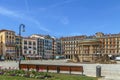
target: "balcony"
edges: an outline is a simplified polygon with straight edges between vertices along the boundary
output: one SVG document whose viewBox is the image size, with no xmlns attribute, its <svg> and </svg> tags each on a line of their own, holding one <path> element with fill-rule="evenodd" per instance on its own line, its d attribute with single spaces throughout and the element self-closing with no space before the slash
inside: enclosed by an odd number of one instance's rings
<svg viewBox="0 0 120 80">
<path fill-rule="evenodd" d="M 9 47 L 15 47 L 15 43 L 13 42 L 8 43 L 4 44 Z"/>
<path fill-rule="evenodd" d="M 17 51 L 13 50 L 6 50 L 6 53 L 15 53 Z"/>
</svg>

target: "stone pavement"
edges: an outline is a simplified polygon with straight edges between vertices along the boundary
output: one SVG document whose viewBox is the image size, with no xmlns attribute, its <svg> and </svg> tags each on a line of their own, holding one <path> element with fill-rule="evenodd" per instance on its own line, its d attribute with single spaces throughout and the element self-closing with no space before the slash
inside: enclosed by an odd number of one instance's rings
<svg viewBox="0 0 120 80">
<path fill-rule="evenodd" d="M 3 68 L 8 68 L 6 69 L 12 68 L 19 69 L 18 66 L 18 62 L 14 61 L 0 61 L 0 67 Z"/>
<path fill-rule="evenodd" d="M 28 60 L 24 61 L 21 61 L 21 63 L 30 64 L 49 64 L 64 65 L 70 65 L 83 66 L 84 70 L 84 74 L 88 76 L 94 76 L 95 78 L 96 74 L 96 66 L 99 65 L 101 66 L 101 74 L 103 77 L 98 80 L 120 80 L 120 64 L 88 64 L 74 63 L 67 63 L 66 60 L 41 60 L 43 61 L 39 60 L 34 60 L 26 61 Z M 18 63 L 19 65 L 18 61 L 17 63 L 14 61 L 3 61 L 5 62 L 0 62 L 0 66 L 3 66 L 5 68 L 13 67 L 18 69 Z"/>
<path fill-rule="evenodd" d="M 42 61 L 24 61 L 21 63 L 26 63 L 30 64 L 28 63 L 33 64 L 49 64 L 64 65 L 70 65 L 83 66 L 84 70 L 84 74 L 88 76 L 94 76 L 95 78 L 96 74 L 96 66 L 99 65 L 101 66 L 101 76 L 102 76 L 101 80 L 120 80 L 120 64 L 88 64 L 74 63 L 67 63 L 67 61 L 65 60 L 46 60 Z"/>
</svg>

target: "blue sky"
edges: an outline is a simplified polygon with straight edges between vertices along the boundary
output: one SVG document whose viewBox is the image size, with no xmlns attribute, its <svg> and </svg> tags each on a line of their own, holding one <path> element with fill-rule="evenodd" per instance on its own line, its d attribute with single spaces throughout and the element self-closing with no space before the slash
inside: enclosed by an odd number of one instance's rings
<svg viewBox="0 0 120 80">
<path fill-rule="evenodd" d="M 0 0 L 0 29 L 6 29 L 13 30 L 18 34 L 19 25 L 22 23 L 23 24 L 25 24 L 26 28 L 26 32 L 21 34 L 24 36 L 28 36 L 32 34 L 49 34 L 53 36 L 59 37 L 64 36 L 85 35 L 92 35 L 96 33 L 96 32 L 113 33 L 119 33 L 120 31 L 120 0 Z"/>
</svg>

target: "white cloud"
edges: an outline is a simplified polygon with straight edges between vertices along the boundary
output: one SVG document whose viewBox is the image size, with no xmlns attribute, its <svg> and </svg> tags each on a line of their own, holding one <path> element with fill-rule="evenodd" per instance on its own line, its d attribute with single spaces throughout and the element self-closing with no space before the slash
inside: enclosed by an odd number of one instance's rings
<svg viewBox="0 0 120 80">
<path fill-rule="evenodd" d="M 20 14 L 23 12 L 19 13 L 15 12 L 17 11 L 10 10 L 3 7 L 0 7 L 0 14 L 5 16 L 12 17 L 25 20 L 28 21 L 29 21 L 36 25 L 36 27 L 40 28 L 39 29 L 46 32 L 50 32 L 51 31 L 46 28 L 41 26 L 40 22 L 39 21 L 35 19 L 30 16 L 24 15 L 26 14 Z M 40 27 L 38 27 L 38 26 L 39 26 Z"/>
<path fill-rule="evenodd" d="M 64 0 L 64 1 L 53 4 L 47 7 L 49 8 L 53 8 L 64 5 L 70 3 L 74 1 L 77 1 L 75 0 Z"/>
<path fill-rule="evenodd" d="M 60 2 L 56 1 L 58 2 L 53 4 L 46 6 L 48 7 L 40 8 L 39 9 L 40 11 L 44 11 L 52 8 L 57 8 L 55 7 L 61 6 L 66 4 L 71 3 L 75 1 L 78 1 L 76 0 L 65 0 Z"/>
<path fill-rule="evenodd" d="M 32 19 L 30 20 L 39 26 L 38 28 L 43 31 L 48 32 L 52 32 L 50 30 L 44 27 L 41 27 L 40 23 L 38 23 L 40 22 L 34 19 Z"/>
<path fill-rule="evenodd" d="M 23 18 L 20 16 L 16 13 L 10 10 L 6 9 L 2 7 L 0 7 L 0 14 L 7 16 L 10 16 L 20 18 L 18 17 Z"/>
</svg>

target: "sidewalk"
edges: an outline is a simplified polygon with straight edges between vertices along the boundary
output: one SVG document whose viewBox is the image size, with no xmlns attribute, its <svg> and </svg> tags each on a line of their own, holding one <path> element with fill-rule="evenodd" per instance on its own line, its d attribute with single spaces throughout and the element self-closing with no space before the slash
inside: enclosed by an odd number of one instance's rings
<svg viewBox="0 0 120 80">
<path fill-rule="evenodd" d="M 101 66 L 101 76 L 105 76 L 106 77 L 100 79 L 107 80 L 120 80 L 120 64 L 85 64 L 81 63 L 83 64 L 79 63 L 66 63 L 66 61 L 64 60 L 48 60 L 36 61 L 32 60 L 34 61 L 22 61 L 22 63 L 31 64 L 49 64 L 64 65 L 72 65 L 83 66 L 85 76 L 86 75 L 87 76 L 91 76 L 96 77 L 96 66 L 99 65 Z"/>
</svg>

